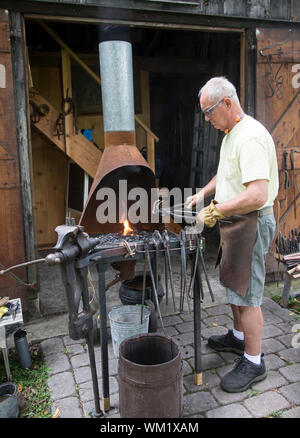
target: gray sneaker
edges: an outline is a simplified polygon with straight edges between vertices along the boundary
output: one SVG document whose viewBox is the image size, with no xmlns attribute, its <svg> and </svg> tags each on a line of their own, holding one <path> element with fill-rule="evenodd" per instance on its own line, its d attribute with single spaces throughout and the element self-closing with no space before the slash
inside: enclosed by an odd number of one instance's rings
<svg viewBox="0 0 300 438">
<path fill-rule="evenodd" d="M 216 351 L 233 352 L 237 354 L 242 355 L 244 354 L 245 345 L 244 341 L 242 341 L 236 338 L 233 334 L 233 330 L 229 330 L 227 334 L 223 335 L 217 335 L 211 336 L 208 340 L 208 346 Z"/>
<path fill-rule="evenodd" d="M 226 374 L 221 380 L 220 384 L 223 390 L 227 391 L 225 392 L 236 393 L 246 391 L 253 383 L 258 382 L 266 378 L 267 373 L 263 357 L 264 354 L 262 352 L 261 359 L 261 364 L 259 365 L 254 364 L 243 356 L 243 357 L 235 359 L 236 363 L 232 371 Z"/>
</svg>

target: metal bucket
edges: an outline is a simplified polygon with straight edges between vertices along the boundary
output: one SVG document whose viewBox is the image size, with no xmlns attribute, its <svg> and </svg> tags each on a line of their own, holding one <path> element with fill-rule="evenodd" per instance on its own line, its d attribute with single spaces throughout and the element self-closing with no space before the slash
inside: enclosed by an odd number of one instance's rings
<svg viewBox="0 0 300 438">
<path fill-rule="evenodd" d="M 121 418 L 177 418 L 181 416 L 182 412 L 182 364 L 180 350 L 178 346 L 170 337 L 154 333 L 134 336 L 122 342 L 120 346 L 119 369 L 119 388 L 120 414 Z"/>
<path fill-rule="evenodd" d="M 18 398 L 18 387 L 16 383 L 12 382 L 6 382 L 0 385 L 0 418 L 14 418 L 18 417 L 19 413 Z"/>
<path fill-rule="evenodd" d="M 109 313 L 109 317 L 110 323 L 113 348 L 115 356 L 119 357 L 119 347 L 122 341 L 134 335 L 148 332 L 150 312 L 145 306 L 143 312 L 143 320 L 141 324 L 141 306 L 127 305 L 129 306 L 121 306 L 113 308 Z"/>
</svg>

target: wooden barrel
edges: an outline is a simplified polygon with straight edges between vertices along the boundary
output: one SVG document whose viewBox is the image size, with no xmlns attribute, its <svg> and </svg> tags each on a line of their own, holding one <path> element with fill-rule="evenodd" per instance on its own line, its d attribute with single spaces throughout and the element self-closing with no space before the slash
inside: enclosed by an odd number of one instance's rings
<svg viewBox="0 0 300 438">
<path fill-rule="evenodd" d="M 149 333 L 133 336 L 123 341 L 120 346 L 119 365 L 119 388 L 120 414 L 121 418 L 177 418 L 181 416 L 182 412 L 182 364 L 179 346 L 170 337 L 155 333 Z"/>
</svg>

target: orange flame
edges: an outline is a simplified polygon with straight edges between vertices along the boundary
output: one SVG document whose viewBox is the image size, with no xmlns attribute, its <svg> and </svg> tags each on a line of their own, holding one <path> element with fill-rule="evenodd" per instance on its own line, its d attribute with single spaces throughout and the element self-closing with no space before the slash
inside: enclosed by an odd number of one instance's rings
<svg viewBox="0 0 300 438">
<path fill-rule="evenodd" d="M 130 226 L 128 220 L 125 220 L 123 224 L 124 229 L 123 234 L 126 235 L 131 232 L 133 232 L 133 230 Z"/>
<path fill-rule="evenodd" d="M 123 234 L 126 235 L 134 231 L 133 230 L 132 228 L 131 228 L 127 219 L 125 221 L 125 203 L 123 202 L 122 201 L 122 205 L 124 209 L 123 212 L 121 220 L 121 222 L 123 225 Z"/>
</svg>

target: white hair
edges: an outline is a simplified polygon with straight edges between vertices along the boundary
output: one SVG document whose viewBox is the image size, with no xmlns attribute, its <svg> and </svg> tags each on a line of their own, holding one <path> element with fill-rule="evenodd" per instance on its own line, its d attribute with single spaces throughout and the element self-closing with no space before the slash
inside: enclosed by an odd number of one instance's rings
<svg viewBox="0 0 300 438">
<path fill-rule="evenodd" d="M 199 99 L 201 95 L 206 90 L 209 102 L 215 102 L 220 100 L 226 97 L 229 97 L 237 103 L 240 104 L 237 94 L 235 86 L 225 77 L 213 77 L 201 88 L 198 95 Z"/>
</svg>

